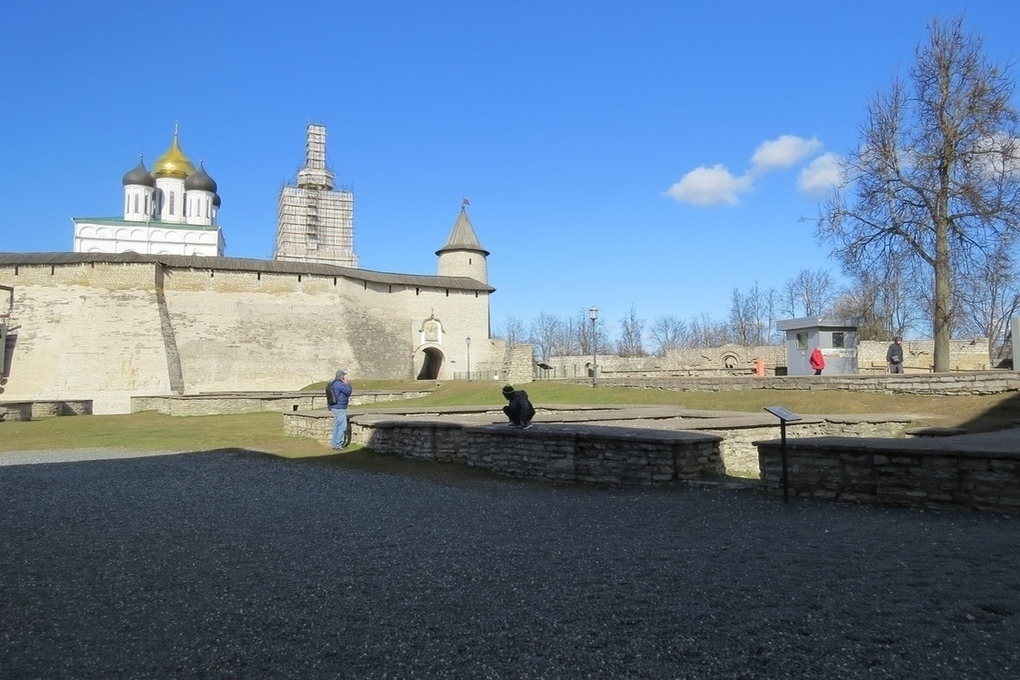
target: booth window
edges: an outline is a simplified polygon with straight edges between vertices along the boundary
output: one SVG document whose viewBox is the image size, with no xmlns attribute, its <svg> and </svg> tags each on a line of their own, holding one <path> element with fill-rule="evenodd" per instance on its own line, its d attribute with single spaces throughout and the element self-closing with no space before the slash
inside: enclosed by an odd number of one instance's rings
<svg viewBox="0 0 1020 680">
<path fill-rule="evenodd" d="M 845 348 L 844 339 L 844 332 L 832 332 L 832 348 Z"/>
<path fill-rule="evenodd" d="M 797 333 L 797 346 L 799 350 L 806 350 L 808 347 L 808 334 L 805 332 L 801 333 Z"/>
</svg>

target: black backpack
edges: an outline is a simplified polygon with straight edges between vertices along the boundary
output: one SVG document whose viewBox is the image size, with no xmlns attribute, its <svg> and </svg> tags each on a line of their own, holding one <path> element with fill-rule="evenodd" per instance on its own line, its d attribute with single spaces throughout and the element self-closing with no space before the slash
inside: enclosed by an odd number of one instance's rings
<svg viewBox="0 0 1020 680">
<path fill-rule="evenodd" d="M 327 406 L 330 407 L 336 404 L 337 402 L 333 387 L 335 380 L 328 383 L 325 389 L 326 395 Z"/>
</svg>

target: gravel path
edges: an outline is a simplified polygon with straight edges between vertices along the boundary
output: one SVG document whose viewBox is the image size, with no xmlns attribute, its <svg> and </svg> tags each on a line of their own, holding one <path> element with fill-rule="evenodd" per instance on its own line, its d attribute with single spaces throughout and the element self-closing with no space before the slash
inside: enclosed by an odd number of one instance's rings
<svg viewBox="0 0 1020 680">
<path fill-rule="evenodd" d="M 867 678 L 988 679 L 1020 677 L 1020 517 L 956 511 L 924 512 L 766 499 L 754 491 L 668 489 L 618 490 L 540 485 L 442 465 L 410 464 L 399 473 L 336 459 L 289 461 L 240 451 L 0 467 L 0 678 Z"/>
</svg>

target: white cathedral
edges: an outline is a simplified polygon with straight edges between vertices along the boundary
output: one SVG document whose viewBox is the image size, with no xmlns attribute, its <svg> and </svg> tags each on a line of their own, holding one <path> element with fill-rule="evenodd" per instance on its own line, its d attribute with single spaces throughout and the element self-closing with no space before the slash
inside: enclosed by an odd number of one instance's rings
<svg viewBox="0 0 1020 680">
<path fill-rule="evenodd" d="M 154 164 L 150 174 L 141 159 L 135 168 L 124 175 L 124 209 L 122 218 L 74 218 L 73 252 L 163 254 L 213 256 L 223 256 L 225 247 L 225 240 L 216 218 L 221 203 L 216 183 L 208 174 L 201 163 L 197 169 L 184 153 L 179 145 L 179 133 L 176 128 L 171 146 Z"/>
</svg>

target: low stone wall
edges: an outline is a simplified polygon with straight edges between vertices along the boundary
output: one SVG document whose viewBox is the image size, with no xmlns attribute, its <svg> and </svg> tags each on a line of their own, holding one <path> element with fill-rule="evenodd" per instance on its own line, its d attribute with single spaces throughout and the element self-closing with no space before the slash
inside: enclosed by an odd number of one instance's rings
<svg viewBox="0 0 1020 680">
<path fill-rule="evenodd" d="M 779 421 L 768 414 L 735 414 L 731 417 L 720 417 L 716 412 L 688 412 L 684 418 L 654 418 L 654 407 L 641 409 L 641 416 L 632 413 L 630 419 L 619 419 L 609 410 L 595 416 L 589 411 L 567 412 L 540 411 L 541 423 L 531 430 L 523 431 L 503 427 L 511 434 L 555 433 L 557 427 L 569 425 L 571 432 L 590 432 L 591 436 L 619 438 L 618 431 L 659 432 L 669 434 L 707 435 L 718 439 L 724 475 L 754 479 L 760 477 L 757 441 L 774 437 L 779 431 Z M 441 408 L 427 413 L 349 413 L 353 441 L 382 452 L 430 461 L 468 463 L 462 429 L 483 422 L 505 422 L 498 410 L 476 412 L 478 418 L 471 423 L 459 418 L 465 411 L 455 408 L 444 415 Z M 910 416 L 861 414 L 846 415 L 807 416 L 787 425 L 788 436 L 898 437 L 913 420 Z M 331 445 L 332 417 L 327 411 L 302 411 L 284 414 L 284 433 L 289 436 L 312 438 L 327 448 Z"/>
<path fill-rule="evenodd" d="M 369 420 L 351 416 L 352 440 L 379 452 L 432 461 L 460 463 L 491 470 L 500 474 L 548 481 L 637 486 L 651 486 L 675 481 L 718 478 L 726 474 L 719 449 L 722 437 L 708 433 L 665 431 L 635 428 L 550 424 L 527 430 L 508 427 L 504 424 L 476 426 L 441 420 Z M 293 413 L 284 416 L 285 433 L 292 436 L 310 436 L 328 446 L 332 420 L 328 413 Z"/>
<path fill-rule="evenodd" d="M 235 414 L 262 412 L 294 412 L 327 408 L 324 392 L 254 392 L 250 393 L 216 393 L 189 395 L 131 396 L 131 412 L 153 411 L 172 416 L 189 416 Z M 383 390 L 355 393 L 351 398 L 351 406 L 366 405 L 419 397 L 428 395 L 428 389 L 416 392 Z"/>
<path fill-rule="evenodd" d="M 58 401 L 34 401 L 0 402 L 0 421 L 25 421 L 50 417 L 74 415 L 90 415 L 92 411 L 92 400 L 60 400 Z"/>
<path fill-rule="evenodd" d="M 895 438 L 901 436 L 903 430 L 911 421 L 911 417 L 853 415 L 843 416 L 828 415 L 823 417 L 810 417 L 787 424 L 787 437 L 809 437 L 830 436 Z M 781 428 L 776 420 L 768 426 L 750 427 L 731 427 L 724 430 L 705 430 L 722 438 L 721 451 L 727 474 L 744 477 L 756 478 L 761 476 L 757 442 L 775 437 Z"/>
<path fill-rule="evenodd" d="M 541 429 L 523 431 L 498 425 L 465 428 L 468 464 L 492 470 L 502 474 L 546 481 L 637 486 L 650 486 L 673 482 L 722 477 L 725 473 L 720 451 L 721 437 L 705 433 L 687 432 L 672 432 L 634 428 L 558 425 L 543 425 Z"/>
<path fill-rule="evenodd" d="M 599 354 L 597 358 L 600 377 L 626 376 L 651 377 L 662 375 L 710 375 L 714 372 L 750 373 L 754 371 L 756 361 L 763 362 L 766 374 L 773 375 L 787 367 L 788 360 L 786 344 L 758 346 L 727 344 L 716 347 L 669 350 L 666 354 L 637 357 L 625 357 L 609 354 Z M 955 371 L 977 371 L 993 368 L 989 358 L 989 343 L 987 338 L 953 339 L 949 343 L 950 370 Z M 540 368 L 535 372 L 538 379 L 579 378 L 587 376 L 593 356 L 589 355 L 556 356 L 543 360 L 544 369 Z M 859 371 L 863 373 L 886 373 L 888 369 L 885 359 L 891 339 L 883 341 L 860 341 L 856 348 Z M 933 365 L 934 340 L 908 340 L 903 343 L 906 372 L 931 373 Z"/>
<path fill-rule="evenodd" d="M 966 446 L 968 439 L 979 441 L 980 434 L 954 438 L 960 443 L 947 440 L 901 439 L 897 440 L 857 439 L 830 437 L 787 440 L 787 491 L 790 496 L 863 503 L 916 507 L 965 507 L 1015 511 L 1020 509 L 1020 451 L 1016 450 L 1015 443 L 974 445 Z M 757 442 L 763 485 L 768 493 L 783 495 L 782 444 L 780 440 Z"/>
<path fill-rule="evenodd" d="M 469 444 L 464 427 L 458 423 L 435 421 L 385 421 L 375 422 L 368 426 L 359 424 L 352 418 L 352 441 L 362 443 L 380 453 L 400 455 L 404 457 L 435 462 L 467 464 Z M 330 416 L 326 442 L 327 446 L 331 435 L 332 417 Z"/>
<path fill-rule="evenodd" d="M 601 377 L 599 385 L 645 389 L 654 389 L 684 392 L 702 392 L 756 389 L 789 390 L 834 390 L 942 396 L 955 395 L 984 395 L 1020 391 L 1020 373 L 1014 371 L 997 370 L 991 371 L 930 374 L 904 374 L 793 376 L 751 377 L 673 377 L 667 378 Z M 585 385 L 588 381 L 570 381 Z"/>
</svg>

